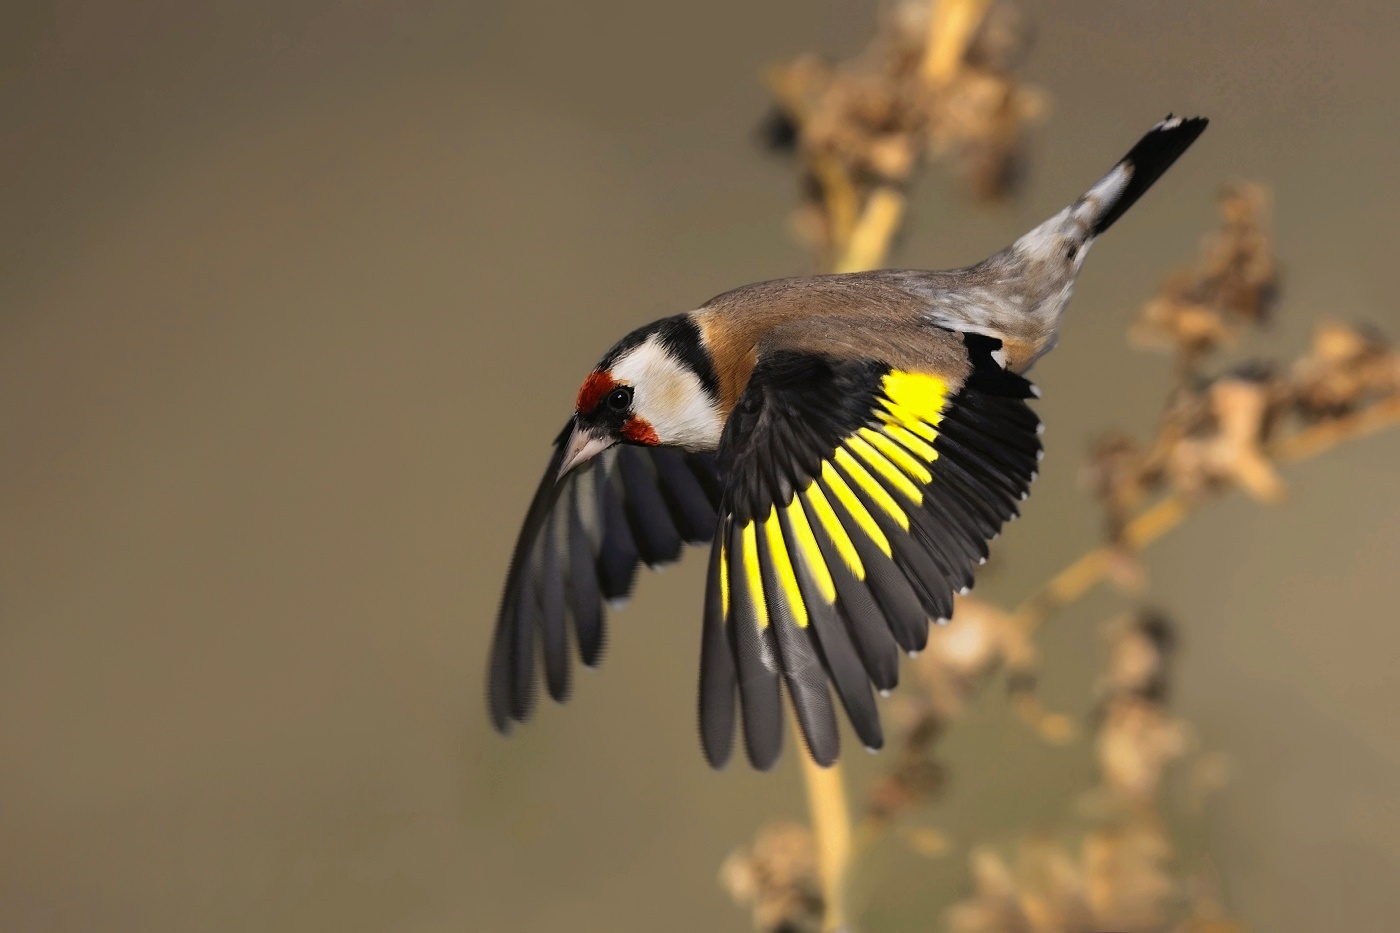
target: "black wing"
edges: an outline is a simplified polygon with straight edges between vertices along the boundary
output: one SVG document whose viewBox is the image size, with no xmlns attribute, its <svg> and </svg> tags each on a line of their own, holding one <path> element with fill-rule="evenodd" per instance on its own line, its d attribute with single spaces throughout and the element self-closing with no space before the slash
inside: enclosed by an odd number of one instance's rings
<svg viewBox="0 0 1400 933">
<path fill-rule="evenodd" d="M 571 423 L 555 442 L 555 452 L 531 504 L 512 557 L 489 660 L 488 707 L 493 725 L 503 733 L 529 718 L 534 707 L 537 654 L 542 654 L 548 692 L 557 701 L 566 700 L 570 688 L 569 635 L 570 619 L 582 663 L 597 666 L 606 640 L 604 602 L 615 603 L 629 596 L 639 564 L 657 566 L 678 560 L 684 543 L 705 543 L 713 538 L 719 494 L 714 455 L 660 447 L 615 446 L 573 471 L 561 481 L 556 481 Z"/>
<path fill-rule="evenodd" d="M 721 767 L 731 754 L 738 697 L 748 758 L 761 770 L 774 764 L 782 745 L 782 685 L 786 687 L 813 760 L 828 765 L 839 755 L 838 734 L 830 683 L 864 745 L 877 749 L 884 742 L 872 687 L 886 692 L 897 684 L 899 650 L 914 653 L 926 646 L 929 618 L 945 622 L 953 612 L 953 596 L 971 585 L 974 567 L 985 561 L 987 545 L 1025 497 L 1040 459 L 1039 421 L 1024 400 L 1035 393 L 1026 379 L 1002 370 L 990 357 L 998 342 L 973 336 L 966 338 L 974 372 L 960 385 L 936 374 L 897 371 L 875 361 L 837 361 L 787 351 L 761 359 L 723 434 L 718 454 L 724 491 L 713 548 L 704 614 L 700 690 L 701 741 L 710 764 Z"/>
</svg>

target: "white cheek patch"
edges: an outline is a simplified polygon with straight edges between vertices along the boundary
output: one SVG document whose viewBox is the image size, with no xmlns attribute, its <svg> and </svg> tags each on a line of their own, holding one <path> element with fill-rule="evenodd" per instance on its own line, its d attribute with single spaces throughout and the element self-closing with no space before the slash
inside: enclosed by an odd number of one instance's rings
<svg viewBox="0 0 1400 933">
<path fill-rule="evenodd" d="M 695 373 L 669 354 L 654 334 L 611 367 L 613 378 L 634 388 L 633 412 L 649 423 L 662 443 L 694 450 L 711 450 L 718 446 L 723 425 L 719 412 Z"/>
</svg>

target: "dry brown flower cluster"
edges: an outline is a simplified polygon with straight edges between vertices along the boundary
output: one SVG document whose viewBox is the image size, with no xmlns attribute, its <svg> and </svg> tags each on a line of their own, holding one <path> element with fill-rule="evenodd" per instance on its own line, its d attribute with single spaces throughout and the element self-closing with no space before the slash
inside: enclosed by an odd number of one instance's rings
<svg viewBox="0 0 1400 933">
<path fill-rule="evenodd" d="M 1165 766 L 1183 754 L 1188 743 L 1184 725 L 1170 716 L 1166 706 L 1175 634 L 1165 617 L 1147 611 L 1135 617 L 1110 624 L 1107 634 L 1109 643 L 1108 660 L 1099 687 L 1100 700 L 1099 727 L 1094 746 L 1103 784 L 1113 799 L 1135 810 L 1152 806 L 1157 797 Z"/>
<path fill-rule="evenodd" d="M 1289 402 L 1298 416 L 1312 422 L 1347 416 L 1400 395 L 1400 354 L 1370 327 L 1357 327 L 1335 320 L 1323 320 L 1316 325 L 1310 352 L 1294 364 L 1289 374 Z"/>
<path fill-rule="evenodd" d="M 1144 824 L 1129 824 L 1094 831 L 1075 844 L 1031 837 L 1018 843 L 1009 859 L 991 848 L 977 848 L 970 858 L 975 894 L 949 909 L 946 925 L 954 933 L 1076 933 L 1088 930 L 1169 931 L 1173 933 L 1239 933 L 1245 928 L 1224 916 L 1208 882 L 1177 882 L 1167 870 L 1171 852 L 1162 833 Z"/>
<path fill-rule="evenodd" d="M 751 845 L 734 852 L 721 864 L 720 883 L 736 902 L 750 907 L 755 929 L 775 933 L 804 933 L 821 930 L 823 900 L 820 888 L 812 833 L 803 825 L 787 822 L 774 822 L 762 828 Z"/>
<path fill-rule="evenodd" d="M 800 236 L 836 266 L 836 257 L 847 252 L 868 210 L 874 218 L 902 210 L 902 200 L 890 201 L 913 177 L 922 159 L 931 158 L 948 165 L 980 200 L 995 200 L 1012 190 L 1023 157 L 1027 125 L 1042 119 L 1048 110 L 1047 94 L 1018 80 L 1014 74 L 1030 44 L 1029 19 L 1012 0 L 951 0 L 930 6 L 927 2 L 907 2 L 892 9 L 878 38 L 858 58 L 833 66 L 810 54 L 772 70 L 769 81 L 779 108 L 768 135 L 775 147 L 796 151 L 808 200 L 794 220 Z"/>
<path fill-rule="evenodd" d="M 956 603 L 958 624 L 938 632 L 909 667 L 910 681 L 888 707 L 891 741 L 884 754 L 891 764 L 872 786 L 866 807 L 871 820 L 883 823 L 931 801 L 943 785 L 944 767 L 934 758 L 935 746 L 952 722 L 959 717 L 993 671 L 1007 670 L 1009 684 L 1032 682 L 1037 661 L 1034 648 L 1007 613 L 986 602 L 965 596 Z"/>
<path fill-rule="evenodd" d="M 1280 413 L 1278 384 L 1267 372 L 1244 370 L 1175 392 L 1160 419 L 1155 437 L 1143 447 L 1117 430 L 1107 434 L 1092 447 L 1086 470 L 1091 488 L 1104 506 L 1111 541 L 1122 542 L 1130 519 L 1152 495 L 1169 490 L 1193 501 L 1210 492 L 1236 486 L 1264 503 L 1279 500 L 1284 486 L 1266 449 Z"/>
<path fill-rule="evenodd" d="M 1265 323 L 1278 296 L 1277 266 L 1267 226 L 1269 196 L 1260 184 L 1238 184 L 1227 188 L 1220 198 L 1221 226 L 1206 238 L 1196 266 L 1168 280 L 1159 295 L 1146 304 L 1133 331 L 1138 338 L 1148 334 L 1175 350 L 1187 382 L 1170 398 L 1151 441 L 1141 446 L 1120 431 L 1104 435 L 1090 453 L 1088 482 L 1105 507 L 1111 540 L 1121 542 L 1133 514 L 1153 495 L 1169 492 L 1192 504 L 1208 493 L 1237 487 L 1261 502 L 1278 501 L 1285 489 L 1276 462 L 1298 433 L 1355 416 L 1378 406 L 1393 405 L 1400 394 L 1400 354 L 1373 331 L 1326 319 L 1316 325 L 1312 346 L 1301 358 L 1287 365 L 1252 363 L 1209 378 L 1199 372 L 1210 352 L 1239 337 L 1246 327 Z"/>
<path fill-rule="evenodd" d="M 975 847 L 970 854 L 974 890 L 945 914 L 955 933 L 1050 933 L 1089 929 L 1229 933 L 1243 929 L 1223 910 L 1211 876 L 1175 844 L 1162 802 L 1172 790 L 1195 808 L 1226 780 L 1225 758 L 1196 750 L 1191 730 L 1167 706 L 1174 630 L 1159 616 L 1143 610 L 1107 627 L 1107 650 L 1089 742 L 1079 742 L 1074 722 L 1039 706 L 1035 630 L 1052 616 L 1107 580 L 1135 593 L 1147 588 L 1141 552 L 1217 493 L 1237 489 L 1268 503 L 1284 493 L 1278 466 L 1400 422 L 1400 354 L 1371 330 L 1333 321 L 1318 323 L 1310 349 L 1294 362 L 1203 371 L 1215 353 L 1269 320 L 1278 302 L 1280 275 L 1270 233 L 1271 195 L 1260 184 L 1238 183 L 1221 193 L 1219 226 L 1204 238 L 1197 262 L 1169 277 L 1130 329 L 1130 342 L 1168 347 L 1178 361 L 1178 376 L 1150 441 L 1141 444 L 1123 431 L 1106 434 L 1092 449 L 1085 472 L 1108 517 L 1107 543 L 1079 556 L 1010 611 L 968 596 L 959 598 L 954 624 L 940 630 L 909 669 L 912 675 L 890 707 L 884 763 L 854 821 L 841 768 L 801 763 L 814 829 L 776 823 L 726 861 L 721 879 L 736 901 L 752 908 L 756 929 L 764 931 L 850 930 L 844 891 L 853 863 L 888 829 L 925 856 L 945 854 L 953 843 L 937 829 L 908 819 L 938 798 L 946 768 L 935 756 L 938 742 L 995 675 L 1005 680 L 1015 712 L 1044 740 L 1092 753 L 1099 777 L 1077 810 L 1078 830 L 1030 833 L 1007 848 Z M 903 219 L 903 190 L 924 159 L 948 160 L 981 198 L 1005 195 L 1024 146 L 1025 127 L 1047 111 L 1047 96 L 1014 78 L 1031 33 L 1021 8 L 1004 0 L 935 0 L 901 7 L 863 57 L 832 68 L 809 56 L 776 70 L 771 81 L 782 111 L 776 135 L 795 149 L 808 199 L 798 226 L 829 272 L 880 267 Z"/>
<path fill-rule="evenodd" d="M 1130 332 L 1132 342 L 1146 346 L 1167 346 L 1174 350 L 1187 369 L 1209 351 L 1233 342 L 1243 328 L 1267 321 L 1278 299 L 1280 272 L 1273 251 L 1270 227 L 1272 206 L 1269 191 L 1259 184 L 1239 183 L 1226 187 L 1219 197 L 1222 225 L 1204 237 L 1197 261 L 1192 266 L 1176 271 L 1162 286 L 1158 294 L 1144 306 Z"/>
<path fill-rule="evenodd" d="M 1177 854 L 1159 807 L 1169 766 L 1191 751 L 1190 730 L 1165 707 L 1175 638 L 1171 627 L 1160 615 L 1146 613 L 1109 624 L 1107 661 L 1099 686 L 1098 724 L 1094 745 L 1100 784 L 1091 795 L 1097 815 L 1093 825 L 1077 837 L 1059 838 L 1031 834 L 1014 844 L 1009 858 L 991 847 L 978 847 L 969 858 L 974 891 L 947 911 L 948 928 L 955 933 L 1071 933 L 1086 930 L 1179 931 L 1183 933 L 1222 933 L 1243 929 L 1225 916 L 1208 876 L 1183 874 L 1174 862 Z"/>
<path fill-rule="evenodd" d="M 1088 470 L 1092 488 L 1107 510 L 1110 546 L 1082 557 L 1016 611 L 1012 628 L 1023 637 L 1050 613 L 1084 594 L 1098 579 L 1127 577 L 1140 587 L 1145 575 L 1136 552 L 1184 519 L 1208 494 L 1236 488 L 1263 502 L 1276 501 L 1285 490 L 1277 466 L 1400 420 L 1400 355 L 1375 332 L 1334 321 L 1319 322 L 1309 351 L 1289 365 L 1251 363 L 1208 378 L 1198 370 L 1212 352 L 1267 321 L 1278 296 L 1277 265 L 1267 228 L 1267 196 L 1262 186 L 1240 183 L 1221 195 L 1221 226 L 1206 238 L 1197 265 L 1169 280 L 1141 314 L 1133 337 L 1149 332 L 1176 351 L 1185 384 L 1172 392 L 1151 443 L 1140 446 L 1122 432 L 1108 433 L 1091 451 Z M 972 853 L 973 895 L 949 910 L 949 928 L 960 933 L 1015 930 L 1047 933 L 1085 929 L 1228 931 L 1243 929 L 1223 909 L 1208 875 L 1181 867 L 1161 803 L 1172 764 L 1193 757 L 1185 794 L 1196 799 L 1223 784 L 1225 769 L 1219 756 L 1201 756 L 1194 750 L 1191 729 L 1166 707 L 1174 635 L 1162 616 L 1144 612 L 1109 627 L 1108 663 L 1098 686 L 1099 702 L 1093 746 L 1100 784 L 1089 796 L 1098 819 L 1075 841 L 1026 836 L 1009 859 L 986 847 Z"/>
</svg>

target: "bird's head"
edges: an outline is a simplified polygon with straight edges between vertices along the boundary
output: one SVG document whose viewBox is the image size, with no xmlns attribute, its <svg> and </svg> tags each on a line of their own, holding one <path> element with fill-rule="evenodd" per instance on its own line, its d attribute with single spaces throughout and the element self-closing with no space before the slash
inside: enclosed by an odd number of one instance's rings
<svg viewBox="0 0 1400 933">
<path fill-rule="evenodd" d="M 575 414 L 560 470 L 560 477 L 618 443 L 648 446 L 672 446 L 690 450 L 710 450 L 716 448 L 725 422 L 718 403 L 713 363 L 696 324 L 685 314 L 642 327 L 616 344 L 585 379 L 577 395 Z"/>
</svg>

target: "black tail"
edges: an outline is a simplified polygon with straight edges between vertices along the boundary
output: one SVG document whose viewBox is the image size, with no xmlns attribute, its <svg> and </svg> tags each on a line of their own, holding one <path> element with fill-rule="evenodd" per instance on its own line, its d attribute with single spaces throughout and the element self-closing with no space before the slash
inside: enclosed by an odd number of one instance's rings
<svg viewBox="0 0 1400 933">
<path fill-rule="evenodd" d="M 1129 174 L 1126 184 L 1091 226 L 1091 235 L 1096 236 L 1104 232 L 1151 187 L 1206 128 L 1208 120 L 1202 117 L 1177 118 L 1170 116 L 1155 126 L 1123 157 L 1111 172 L 1090 191 L 1090 195 L 1102 192 L 1101 196 L 1122 183 L 1114 177 L 1120 168 L 1126 168 Z"/>
</svg>

